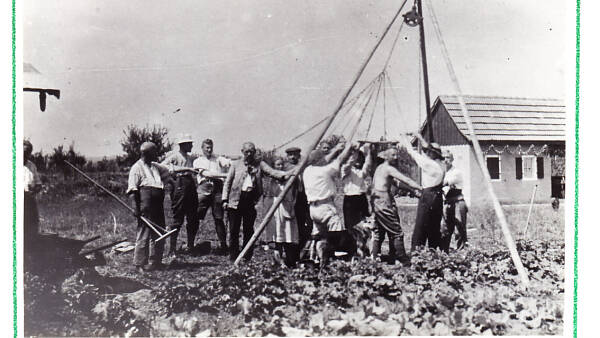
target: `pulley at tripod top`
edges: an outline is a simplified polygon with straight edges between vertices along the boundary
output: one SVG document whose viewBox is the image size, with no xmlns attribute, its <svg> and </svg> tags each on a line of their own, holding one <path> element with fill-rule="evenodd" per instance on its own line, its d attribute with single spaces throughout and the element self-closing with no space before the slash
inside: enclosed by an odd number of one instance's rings
<svg viewBox="0 0 600 338">
<path fill-rule="evenodd" d="M 411 10 L 403 15 L 404 19 L 404 21 L 408 26 L 413 27 L 414 27 L 420 24 L 423 18 L 419 15 L 415 6 L 413 6 Z"/>
</svg>

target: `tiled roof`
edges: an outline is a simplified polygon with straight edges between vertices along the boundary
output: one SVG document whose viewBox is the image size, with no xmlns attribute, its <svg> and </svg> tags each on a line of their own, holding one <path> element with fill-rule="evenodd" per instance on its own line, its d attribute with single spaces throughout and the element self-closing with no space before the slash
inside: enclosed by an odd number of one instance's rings
<svg viewBox="0 0 600 338">
<path fill-rule="evenodd" d="M 566 109 L 563 100 L 480 96 L 463 96 L 476 133 L 479 140 L 550 141 L 565 141 Z M 460 131 L 468 138 L 470 134 L 462 114 L 459 102 L 456 96 L 444 96 L 437 97 L 444 106 Z"/>
</svg>

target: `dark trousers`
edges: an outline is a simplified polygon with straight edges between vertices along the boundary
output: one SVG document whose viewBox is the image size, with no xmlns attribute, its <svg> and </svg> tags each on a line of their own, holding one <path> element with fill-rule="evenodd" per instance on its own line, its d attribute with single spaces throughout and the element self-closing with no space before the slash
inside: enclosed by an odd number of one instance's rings
<svg viewBox="0 0 600 338">
<path fill-rule="evenodd" d="M 440 245 L 440 224 L 442 216 L 443 199 L 442 196 L 441 186 L 437 186 L 435 187 L 427 188 L 423 189 L 422 194 L 419 200 L 417 208 L 417 216 L 412 238 L 411 250 L 414 250 L 418 247 L 423 247 L 427 243 L 430 248 L 438 248 Z"/>
<path fill-rule="evenodd" d="M 198 219 L 203 221 L 209 209 L 211 210 L 215 226 L 216 235 L 221 248 L 227 247 L 226 242 L 226 229 L 224 221 L 224 211 L 222 205 L 222 184 L 215 184 L 212 193 L 208 195 L 204 194 L 201 192 L 198 193 Z"/>
<path fill-rule="evenodd" d="M 173 220 L 170 229 L 177 229 L 177 232 L 170 236 L 170 245 L 169 249 L 170 253 L 174 253 L 176 248 L 177 238 L 182 225 L 186 220 L 187 240 L 187 245 L 189 249 L 193 248 L 196 235 L 198 231 L 199 223 L 197 211 L 198 207 L 198 199 L 195 182 L 192 176 L 179 176 L 177 177 L 171 193 L 171 199 Z"/>
<path fill-rule="evenodd" d="M 298 229 L 299 229 L 299 245 L 300 249 L 304 248 L 304 247 L 311 237 L 311 233 L 313 225 L 312 220 L 310 216 L 310 211 L 305 192 L 298 192 L 296 201 L 294 206 Z"/>
<path fill-rule="evenodd" d="M 39 215 L 38 211 L 37 202 L 33 193 L 28 192 L 24 192 L 24 205 L 23 203 L 24 211 L 23 227 L 24 245 L 24 250 L 25 254 L 28 254 L 33 245 L 36 238 L 39 233 Z"/>
<path fill-rule="evenodd" d="M 344 195 L 343 206 L 344 222 L 347 229 L 351 229 L 365 218 L 369 216 L 369 207 L 368 200 L 366 194 L 359 195 Z"/>
<path fill-rule="evenodd" d="M 462 249 L 467 241 L 467 230 L 466 232 L 467 215 L 468 209 L 464 200 L 462 199 L 444 203 L 443 219 L 441 229 L 441 249 L 448 252 L 449 250 L 451 239 L 455 229 L 458 230 L 457 243 L 457 249 Z"/>
<path fill-rule="evenodd" d="M 159 264 L 162 260 L 164 245 L 164 241 L 153 242 L 160 236 L 140 220 L 138 220 L 134 256 L 134 265 L 138 266 L 142 266 L 148 263 L 153 264 Z M 164 189 L 149 187 L 142 187 L 139 189 L 140 199 L 140 210 L 143 216 L 160 226 L 165 226 L 165 219 L 163 206 L 164 198 Z"/>
<path fill-rule="evenodd" d="M 239 239 L 240 227 L 242 227 L 243 237 L 243 248 L 248 243 L 254 232 L 254 223 L 257 215 L 253 195 L 252 193 L 242 192 L 240 198 L 238 205 L 236 209 L 228 208 L 229 226 L 230 235 L 229 246 L 230 259 L 235 260 L 240 252 Z M 253 247 L 245 254 L 244 259 L 249 260 L 251 259 L 253 252 Z"/>
<path fill-rule="evenodd" d="M 410 260 L 406 253 L 404 245 L 404 238 L 397 207 L 393 198 L 389 192 L 377 192 L 375 191 L 371 197 L 372 203 L 372 207 L 375 218 L 375 225 L 372 248 L 372 257 L 377 257 L 381 250 L 381 246 L 384 240 L 385 235 L 388 234 L 389 244 L 389 258 L 391 262 L 395 262 L 396 258 L 405 263 Z"/>
<path fill-rule="evenodd" d="M 291 267 L 295 266 L 295 265 L 298 260 L 299 252 L 298 248 L 298 244 L 294 243 L 275 243 L 275 250 L 274 252 L 275 260 L 279 262 L 283 262 L 287 267 Z M 282 256 L 284 257 L 282 260 Z"/>
</svg>

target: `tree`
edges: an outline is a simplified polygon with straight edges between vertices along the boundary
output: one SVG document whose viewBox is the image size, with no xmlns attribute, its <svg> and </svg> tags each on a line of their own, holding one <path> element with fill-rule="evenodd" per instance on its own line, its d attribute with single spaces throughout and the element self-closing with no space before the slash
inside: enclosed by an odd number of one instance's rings
<svg viewBox="0 0 600 338">
<path fill-rule="evenodd" d="M 86 161 L 85 157 L 74 150 L 74 143 L 71 144 L 68 151 L 64 152 L 64 146 L 60 145 L 54 148 L 53 149 L 52 154 L 49 155 L 48 160 L 48 167 L 56 171 L 61 171 L 65 180 L 71 173 L 70 167 L 65 163 L 65 160 L 78 167 L 82 167 L 85 165 Z"/>
<path fill-rule="evenodd" d="M 41 150 L 31 155 L 31 160 L 35 165 L 38 171 L 43 172 L 47 170 L 48 159 L 48 155 L 43 155 L 42 151 Z"/>
<path fill-rule="evenodd" d="M 140 158 L 140 147 L 142 143 L 147 141 L 152 142 L 157 146 L 158 156 L 160 157 L 172 149 L 173 144 L 167 137 L 168 133 L 168 129 L 159 125 L 153 125 L 151 129 L 149 126 L 141 128 L 131 124 L 126 127 L 123 131 L 124 137 L 121 141 L 121 145 L 125 154 L 123 161 L 126 165 L 131 165 Z"/>
</svg>

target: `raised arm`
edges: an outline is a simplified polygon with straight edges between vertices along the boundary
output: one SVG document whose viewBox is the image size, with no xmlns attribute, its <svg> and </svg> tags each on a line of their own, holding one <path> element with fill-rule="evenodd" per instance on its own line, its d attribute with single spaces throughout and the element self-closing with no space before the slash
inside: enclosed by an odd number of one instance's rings
<svg viewBox="0 0 600 338">
<path fill-rule="evenodd" d="M 437 170 L 438 166 L 434 161 L 424 154 L 422 154 L 412 148 L 412 146 L 405 135 L 400 136 L 400 145 L 404 147 L 409 155 L 417 164 L 420 167 L 427 171 Z M 425 142 L 424 147 L 428 145 L 426 141 L 423 140 L 422 136 L 418 135 L 417 138 Z"/>
<path fill-rule="evenodd" d="M 365 161 L 361 170 L 364 177 L 365 176 L 366 176 L 370 169 L 373 163 L 372 149 L 372 145 L 367 145 L 365 148 L 364 157 L 365 155 Z"/>
<path fill-rule="evenodd" d="M 416 190 L 421 190 L 422 188 L 419 184 L 410 178 L 401 173 L 400 171 L 395 168 L 391 166 L 390 165 L 388 169 L 389 171 L 389 175 L 393 177 L 396 180 Z"/>
<path fill-rule="evenodd" d="M 284 179 L 289 172 L 285 171 L 277 170 L 268 165 L 266 162 L 262 161 L 260 163 L 260 167 L 263 173 L 264 173 L 268 176 L 278 179 Z"/>
</svg>

